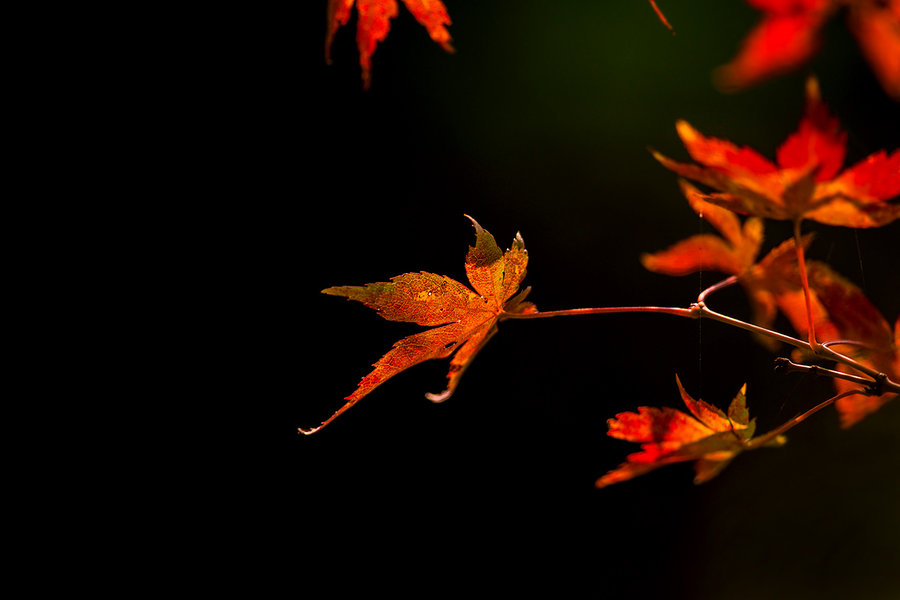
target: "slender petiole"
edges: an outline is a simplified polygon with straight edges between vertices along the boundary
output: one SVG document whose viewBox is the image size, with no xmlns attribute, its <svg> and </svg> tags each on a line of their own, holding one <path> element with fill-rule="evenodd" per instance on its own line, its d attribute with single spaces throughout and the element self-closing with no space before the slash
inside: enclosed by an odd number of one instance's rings
<svg viewBox="0 0 900 600">
<path fill-rule="evenodd" d="M 775 359 L 775 370 L 786 373 L 797 372 L 804 372 L 814 375 L 846 380 L 865 386 L 871 386 L 874 382 L 869 379 L 855 375 L 825 368 L 818 365 L 809 365 L 796 363 L 785 357 L 779 357 Z"/>
<path fill-rule="evenodd" d="M 738 282 L 738 276 L 731 276 L 703 290 L 698 297 L 697 302 L 700 303 L 704 303 L 706 298 L 713 293 L 717 291 L 730 286 Z"/>
<path fill-rule="evenodd" d="M 797 258 L 806 307 L 808 330 L 809 345 L 815 351 L 819 345 L 816 339 L 815 330 L 815 326 L 812 312 L 811 297 L 805 261 L 805 253 L 801 241 L 801 219 L 794 220 L 794 242 Z"/>
<path fill-rule="evenodd" d="M 751 439 L 745 446 L 749 449 L 764 445 L 778 436 L 783 434 L 806 419 L 810 416 L 828 406 L 841 398 L 853 395 L 862 394 L 866 394 L 865 390 L 860 389 L 858 390 L 852 390 L 835 395 L 803 413 L 761 436 Z"/>
<path fill-rule="evenodd" d="M 730 277 L 702 291 L 697 301 L 690 308 L 647 306 L 635 306 L 584 308 L 528 313 L 503 313 L 499 320 L 514 319 L 536 319 L 563 316 L 633 313 L 648 313 L 665 314 L 695 319 L 706 318 L 770 338 L 813 353 L 817 357 L 845 364 L 867 375 L 870 379 L 850 375 L 841 377 L 870 387 L 878 382 L 884 392 L 900 392 L 900 384 L 892 381 L 884 374 L 862 364 L 847 356 L 832 349 L 824 344 L 817 344 L 814 348 L 809 342 L 796 338 L 716 312 L 706 306 L 704 299 L 714 292 L 737 282 L 737 277 Z M 853 343 L 846 340 L 840 343 Z"/>
<path fill-rule="evenodd" d="M 596 314 L 635 313 L 651 313 L 666 314 L 694 318 L 698 318 L 691 309 L 672 307 L 638 306 L 631 306 L 627 307 L 609 307 L 585 308 L 529 313 L 503 313 L 500 320 L 509 319 L 535 319 L 562 316 L 591 315 Z"/>
</svg>

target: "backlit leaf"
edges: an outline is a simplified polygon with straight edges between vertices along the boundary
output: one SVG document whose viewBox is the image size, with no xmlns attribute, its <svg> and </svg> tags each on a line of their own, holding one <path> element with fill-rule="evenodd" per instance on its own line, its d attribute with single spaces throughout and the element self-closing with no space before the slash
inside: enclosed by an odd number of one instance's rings
<svg viewBox="0 0 900 600">
<path fill-rule="evenodd" d="M 442 393 L 425 395 L 432 401 L 439 402 L 449 398 L 458 385 L 461 376 L 477 353 L 496 332 L 498 323 L 507 315 L 536 312 L 535 305 L 524 301 L 530 287 L 516 294 L 526 271 L 528 256 L 521 236 L 517 234 L 510 249 L 502 253 L 491 234 L 470 217 L 476 232 L 476 244 L 468 250 L 465 268 L 472 289 L 449 277 L 424 272 L 399 275 L 386 282 L 371 283 L 363 286 L 338 286 L 325 289 L 323 293 L 343 297 L 363 303 L 387 320 L 410 322 L 434 328 L 401 339 L 374 365 L 374 370 L 364 377 L 355 391 L 345 399 L 346 403 L 318 427 L 299 430 L 308 434 L 319 430 L 391 377 L 426 360 L 453 357 L 450 363 L 447 388 Z"/>
<path fill-rule="evenodd" d="M 330 51 L 334 36 L 339 27 L 348 23 L 352 7 L 356 4 L 358 17 L 356 38 L 360 56 L 363 86 L 368 89 L 371 82 L 371 58 L 379 42 L 383 41 L 390 31 L 390 20 L 398 15 L 397 0 L 329 0 L 327 17 L 328 25 L 325 47 L 326 61 L 330 63 Z M 404 5 L 421 25 L 425 27 L 430 37 L 446 51 L 453 52 L 450 35 L 446 28 L 451 22 L 445 6 L 440 0 L 403 0 Z"/>
<path fill-rule="evenodd" d="M 900 194 L 900 151 L 879 151 L 841 172 L 847 137 L 840 131 L 838 122 L 830 115 L 821 99 L 817 81 L 811 77 L 807 82 L 805 114 L 797 130 L 776 151 L 776 164 L 749 148 L 737 146 L 728 141 L 704 136 L 685 121 L 677 122 L 677 130 L 689 154 L 698 164 L 680 163 L 654 151 L 654 156 L 665 167 L 688 179 L 701 183 L 719 192 L 703 196 L 706 200 L 739 213 L 780 220 L 811 219 L 825 224 L 858 228 L 879 227 L 900 218 L 900 204 L 895 201 Z"/>
<path fill-rule="evenodd" d="M 731 403 L 727 414 L 702 400 L 694 400 L 685 390 L 677 376 L 676 381 L 683 401 L 691 414 L 672 408 L 639 407 L 637 412 L 623 412 L 608 420 L 608 436 L 641 444 L 641 451 L 628 455 L 627 461 L 597 480 L 596 486 L 601 488 L 616 483 L 628 480 L 668 464 L 694 461 L 695 483 L 703 483 L 716 475 L 740 452 L 757 447 L 784 445 L 785 437 L 778 436 L 764 443 L 754 444 L 755 420 L 750 420 L 746 405 L 746 385 L 742 387 Z"/>
</svg>

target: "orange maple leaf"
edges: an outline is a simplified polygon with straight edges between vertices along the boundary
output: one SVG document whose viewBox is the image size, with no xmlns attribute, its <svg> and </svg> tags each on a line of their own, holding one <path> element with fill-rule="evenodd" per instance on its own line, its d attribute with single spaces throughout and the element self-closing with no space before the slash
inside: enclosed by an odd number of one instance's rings
<svg viewBox="0 0 900 600">
<path fill-rule="evenodd" d="M 821 46 L 819 33 L 824 23 L 842 6 L 847 6 L 847 25 L 855 36 L 863 53 L 887 94 L 895 100 L 900 100 L 900 0 L 747 0 L 749 4 L 763 12 L 762 19 L 743 41 L 738 55 L 729 63 L 715 71 L 716 84 L 723 90 L 737 90 L 757 83 L 770 77 L 791 71 L 804 64 Z"/>
<path fill-rule="evenodd" d="M 390 30 L 390 19 L 398 15 L 398 6 L 396 0 L 329 0 L 327 17 L 328 27 L 325 45 L 326 62 L 331 63 L 330 50 L 334 36 L 339 27 L 348 23 L 352 6 L 356 3 L 358 16 L 357 31 L 357 43 L 360 55 L 363 87 L 369 89 L 371 81 L 371 58 L 379 42 L 384 41 Z M 425 27 L 432 39 L 448 52 L 453 52 L 450 35 L 446 28 L 451 22 L 445 6 L 440 0 L 403 0 L 405 5 L 419 23 Z"/>
<path fill-rule="evenodd" d="M 681 462 L 694 461 L 695 483 L 703 483 L 716 475 L 740 452 L 758 447 L 783 445 L 786 440 L 783 436 L 753 438 L 756 426 L 755 419 L 750 420 L 746 404 L 746 383 L 732 400 L 727 415 L 716 407 L 701 400 L 694 400 L 685 390 L 677 376 L 676 380 L 682 399 L 692 415 L 673 408 L 639 407 L 637 412 L 623 412 L 607 422 L 609 436 L 642 444 L 641 451 L 627 456 L 627 461 L 597 480 L 595 485 L 600 488 L 631 479 L 665 465 Z"/>
<path fill-rule="evenodd" d="M 681 179 L 680 185 L 692 208 L 716 227 L 723 237 L 707 234 L 692 236 L 656 253 L 645 254 L 640 258 L 647 270 L 680 277 L 703 269 L 734 275 L 747 293 L 753 312 L 753 322 L 762 327 L 771 328 L 779 311 L 783 313 L 802 339 L 809 335 L 805 301 L 793 239 L 788 239 L 756 263 L 763 232 L 762 221 L 752 216 L 742 225 L 734 213 L 704 200 L 703 193 Z M 900 378 L 900 317 L 892 332 L 888 323 L 859 287 L 822 262 L 813 260 L 807 263 L 811 308 L 818 339 L 824 343 L 845 340 L 852 342 L 839 347 L 842 353 L 896 380 Z M 888 393 L 877 396 L 859 394 L 842 397 L 836 403 L 843 427 L 849 427 L 898 395 Z M 860 386 L 856 383 L 835 379 L 837 391 L 843 393 Z M 776 350 L 779 342 L 761 335 L 756 338 L 771 350 Z M 800 239 L 804 251 L 813 239 L 808 235 Z M 854 373 L 853 368 L 839 364 L 838 371 Z M 799 361 L 806 357 L 797 349 L 794 358 Z"/>
<path fill-rule="evenodd" d="M 764 228 L 763 221 L 755 217 L 748 218 L 742 226 L 738 217 L 733 212 L 704 200 L 705 196 L 696 188 L 684 180 L 678 181 L 691 207 L 718 230 L 723 237 L 710 234 L 699 234 L 676 243 L 660 252 L 643 254 L 640 261 L 650 271 L 673 276 L 682 276 L 705 270 L 720 272 L 736 276 L 749 298 L 753 312 L 753 322 L 762 327 L 771 328 L 780 309 L 793 323 L 802 316 L 804 328 L 806 321 L 805 302 L 802 289 L 796 279 L 796 260 L 794 240 L 790 239 L 771 250 L 767 255 L 757 262 L 757 257 L 762 245 Z M 826 311 L 814 294 L 811 303 L 814 320 L 828 339 L 833 339 Z M 761 343 L 774 351 L 779 344 L 770 337 L 756 336 Z M 800 240 L 804 248 L 812 241 L 808 234 Z"/>
<path fill-rule="evenodd" d="M 684 177 L 704 184 L 722 193 L 709 194 L 704 199 L 739 213 L 780 220 L 811 219 L 825 224 L 861 228 L 882 226 L 900 217 L 900 203 L 891 203 L 900 193 L 900 151 L 878 151 L 840 173 L 845 154 L 846 134 L 840 131 L 838 121 L 830 115 L 821 98 L 817 81 L 811 77 L 806 84 L 806 111 L 797 131 L 790 135 L 776 151 L 777 166 L 750 148 L 737 146 L 728 141 L 704 136 L 685 121 L 677 121 L 677 130 L 688 152 L 701 165 L 677 162 L 651 149 L 655 158 L 664 166 Z"/>
<path fill-rule="evenodd" d="M 739 276 L 753 266 L 760 249 L 763 237 L 763 221 L 755 217 L 748 218 L 742 226 L 738 217 L 732 211 L 707 201 L 699 190 L 685 180 L 679 179 L 679 184 L 692 209 L 700 216 L 709 222 L 721 233 L 722 237 L 711 234 L 701 234 L 689 237 L 660 252 L 643 254 L 640 261 L 648 270 L 669 275 L 680 276 L 704 270 L 710 270 Z"/>
<path fill-rule="evenodd" d="M 475 228 L 477 245 L 469 248 L 465 264 L 465 271 L 474 291 L 450 277 L 424 272 L 403 274 L 392 278 L 390 282 L 373 283 L 362 286 L 339 286 L 321 290 L 326 294 L 347 297 L 374 309 L 386 320 L 410 322 L 426 326 L 440 326 L 400 339 L 374 366 L 374 370 L 365 377 L 344 405 L 318 427 L 299 430 L 307 434 L 317 431 L 332 421 L 389 378 L 421 362 L 453 356 L 450 365 L 447 388 L 440 394 L 426 394 L 427 398 L 435 402 L 445 401 L 454 392 L 463 373 L 478 352 L 497 331 L 497 324 L 510 314 L 532 313 L 538 311 L 533 303 L 523 301 L 531 288 L 516 293 L 525 274 L 528 257 L 521 235 L 517 234 L 510 249 L 502 253 L 491 234 L 468 215 Z"/>
</svg>

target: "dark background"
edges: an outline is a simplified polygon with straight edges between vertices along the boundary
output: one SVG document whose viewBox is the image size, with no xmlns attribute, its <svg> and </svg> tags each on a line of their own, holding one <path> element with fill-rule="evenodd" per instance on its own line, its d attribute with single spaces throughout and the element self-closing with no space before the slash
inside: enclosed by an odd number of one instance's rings
<svg viewBox="0 0 900 600">
<path fill-rule="evenodd" d="M 278 559 L 298 573 L 298 586 L 327 579 L 339 590 L 350 581 L 410 585 L 426 596 L 473 573 L 484 573 L 493 586 L 542 580 L 582 586 L 603 596 L 711 598 L 900 598 L 900 437 L 900 404 L 894 402 L 849 430 L 841 430 L 832 407 L 792 431 L 786 448 L 742 454 L 716 480 L 695 487 L 689 464 L 671 466 L 601 491 L 592 484 L 638 446 L 606 437 L 606 419 L 640 405 L 679 406 L 675 373 L 692 394 L 724 408 L 744 381 L 760 431 L 766 431 L 830 396 L 830 382 L 772 373 L 772 357 L 741 330 L 658 315 L 597 316 L 506 323 L 465 374 L 454 397 L 436 406 L 423 397 L 444 387 L 447 361 L 421 364 L 385 383 L 326 429 L 308 438 L 296 432 L 329 416 L 394 341 L 421 328 L 384 321 L 362 305 L 319 294 L 324 287 L 382 281 L 400 273 L 424 270 L 466 281 L 462 264 L 474 230 L 462 214 L 473 215 L 506 248 L 519 230 L 531 255 L 526 283 L 541 310 L 634 304 L 686 306 L 720 275 L 667 278 L 642 269 L 638 256 L 711 228 L 689 209 L 671 174 L 651 159 L 648 146 L 685 161 L 673 123 L 684 117 L 702 132 L 750 146 L 771 157 L 802 115 L 804 79 L 811 72 L 819 77 L 824 99 L 849 133 L 847 164 L 899 141 L 898 107 L 882 93 L 840 16 L 824 27 L 824 47 L 806 67 L 738 94 L 722 94 L 711 85 L 711 71 L 731 58 L 759 15 L 739 0 L 660 3 L 678 34 L 671 36 L 643 1 L 447 2 L 456 54 L 448 56 L 402 6 L 388 37 L 374 54 L 371 91 L 361 91 L 354 18 L 335 37 L 330 68 L 323 61 L 326 1 L 303 2 L 299 22 L 280 22 L 272 40 L 259 31 L 260 126 L 274 143 L 258 148 L 263 206 L 258 248 L 283 270 L 262 266 L 275 306 L 288 306 L 289 326 L 268 314 L 260 322 L 277 323 L 271 373 L 289 381 L 275 392 L 278 434 L 263 475 L 275 488 L 261 510 L 276 516 L 271 534 L 290 541 L 292 551 Z M 900 311 L 896 264 L 898 224 L 871 231 L 807 225 L 819 234 L 809 256 L 824 260 L 862 287 L 891 323 Z M 739 289 L 715 295 L 711 305 L 738 317 L 749 316 Z M 769 222 L 764 252 L 790 235 L 787 224 Z"/>
</svg>

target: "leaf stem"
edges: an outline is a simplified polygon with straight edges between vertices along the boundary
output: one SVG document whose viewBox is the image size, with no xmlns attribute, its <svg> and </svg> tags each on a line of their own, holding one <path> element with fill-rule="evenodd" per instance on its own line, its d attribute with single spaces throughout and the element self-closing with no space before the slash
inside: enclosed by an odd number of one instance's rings
<svg viewBox="0 0 900 600">
<path fill-rule="evenodd" d="M 736 319 L 709 309 L 704 303 L 700 302 L 693 305 L 699 307 L 699 312 L 702 317 L 707 318 L 771 338 L 805 350 L 811 350 L 810 345 L 804 341 L 772 330 Z"/>
<path fill-rule="evenodd" d="M 835 395 L 812 408 L 761 436 L 751 439 L 746 445 L 747 449 L 755 448 L 766 444 L 778 436 L 783 434 L 806 419 L 810 416 L 833 403 L 839 399 L 852 395 L 865 394 L 865 390 L 859 389 L 857 390 L 851 390 Z"/>
<path fill-rule="evenodd" d="M 533 319 L 546 318 L 560 316 L 569 316 L 599 314 L 630 313 L 650 313 L 669 314 L 679 316 L 694 318 L 698 318 L 690 308 L 643 306 L 627 306 L 625 307 L 609 307 L 585 308 L 527 313 L 503 313 L 500 319 Z"/>
<path fill-rule="evenodd" d="M 696 302 L 701 303 L 705 302 L 706 297 L 715 292 L 726 287 L 728 287 L 738 282 L 738 276 L 733 275 L 707 288 L 700 293 Z"/>
<path fill-rule="evenodd" d="M 801 226 L 802 220 L 799 218 L 794 221 L 794 244 L 797 257 L 800 276 L 803 289 L 807 315 L 809 344 L 815 353 L 819 345 L 816 339 L 815 330 L 815 326 L 812 312 L 811 297 L 805 261 L 805 253 L 802 245 L 801 234 Z"/>
<path fill-rule="evenodd" d="M 795 372 L 806 372 L 814 375 L 847 380 L 865 386 L 871 386 L 874 382 L 867 378 L 822 367 L 818 365 L 808 365 L 796 363 L 785 357 L 779 357 L 775 359 L 775 368 L 776 372 L 790 373 Z"/>
<path fill-rule="evenodd" d="M 514 319 L 536 319 L 563 316 L 630 313 L 648 313 L 665 314 L 694 319 L 706 318 L 770 338 L 813 353 L 816 357 L 845 364 L 867 375 L 870 379 L 849 375 L 840 377 L 866 385 L 866 390 L 859 393 L 880 394 L 889 392 L 900 393 L 900 384 L 892 381 L 886 375 L 822 344 L 817 344 L 814 348 L 809 342 L 796 338 L 716 312 L 708 307 L 703 300 L 713 292 L 733 284 L 737 281 L 737 277 L 730 277 L 702 291 L 697 302 L 693 303 L 690 308 L 647 306 L 632 306 L 583 308 L 527 313 L 502 313 L 499 320 Z M 819 367 L 824 371 L 830 370 Z"/>
</svg>

